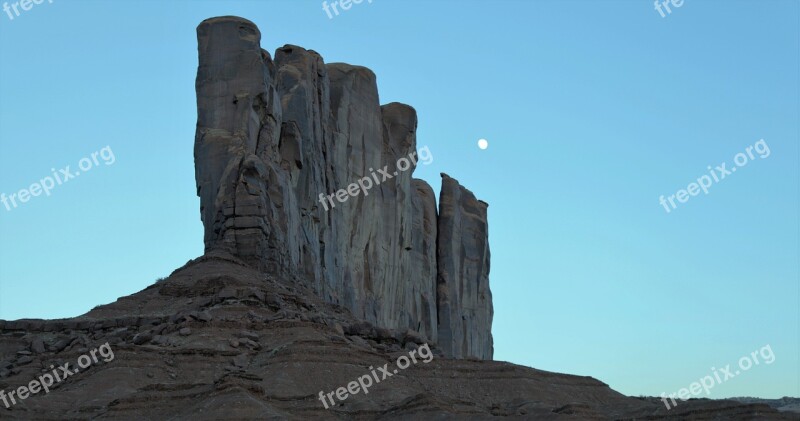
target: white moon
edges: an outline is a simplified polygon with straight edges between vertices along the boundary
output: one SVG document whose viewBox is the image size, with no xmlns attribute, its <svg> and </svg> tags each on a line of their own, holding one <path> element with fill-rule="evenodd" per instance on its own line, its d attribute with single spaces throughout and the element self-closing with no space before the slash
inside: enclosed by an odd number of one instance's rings
<svg viewBox="0 0 800 421">
<path fill-rule="evenodd" d="M 488 148 L 488 141 L 485 139 L 480 139 L 479 138 L 478 143 L 479 148 L 484 150 Z"/>
</svg>

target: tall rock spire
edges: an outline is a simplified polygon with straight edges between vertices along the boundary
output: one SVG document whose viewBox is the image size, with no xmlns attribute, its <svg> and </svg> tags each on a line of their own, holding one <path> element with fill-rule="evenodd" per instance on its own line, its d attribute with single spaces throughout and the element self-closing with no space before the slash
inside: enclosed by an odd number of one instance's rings
<svg viewBox="0 0 800 421">
<path fill-rule="evenodd" d="M 491 328 L 493 316 L 492 295 L 489 287 L 490 255 L 488 240 L 487 204 L 475 198 L 474 194 L 462 186 L 454 179 L 442 172 L 442 190 L 440 198 L 440 211 L 438 221 L 437 252 L 437 303 L 439 318 L 439 346 L 448 354 L 456 358 L 472 356 L 490 360 L 493 355 L 493 343 Z"/>
<path fill-rule="evenodd" d="M 196 83 L 198 114 L 195 154 L 197 190 L 200 199 L 206 252 L 224 251 L 261 270 L 291 274 L 307 283 L 321 298 L 348 308 L 356 317 L 383 328 L 416 330 L 429 341 L 439 342 L 447 356 L 492 359 L 491 319 L 492 309 L 488 280 L 489 256 L 485 205 L 447 176 L 443 182 L 441 213 L 438 217 L 433 191 L 427 183 L 412 177 L 416 159 L 405 170 L 397 161 L 417 154 L 417 114 L 411 106 L 395 103 L 380 106 L 376 77 L 368 68 L 339 63 L 326 64 L 317 52 L 290 45 L 277 49 L 274 60 L 260 46 L 261 31 L 251 22 L 234 16 L 204 20 L 198 27 L 199 65 Z M 319 199 L 375 174 L 380 169 L 391 176 L 341 202 L 335 199 L 328 203 Z"/>
</svg>

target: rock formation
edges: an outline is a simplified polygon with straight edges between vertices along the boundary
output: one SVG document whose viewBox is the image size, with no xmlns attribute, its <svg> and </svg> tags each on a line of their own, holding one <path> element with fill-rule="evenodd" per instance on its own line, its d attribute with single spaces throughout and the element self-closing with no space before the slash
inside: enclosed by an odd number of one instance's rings
<svg viewBox="0 0 800 421">
<path fill-rule="evenodd" d="M 448 355 L 458 358 L 474 355 L 474 350 L 493 350 L 491 331 L 471 328 L 475 326 L 491 326 L 493 313 L 492 298 L 488 279 L 490 256 L 488 241 L 487 212 L 487 204 L 476 199 L 472 193 L 461 186 L 452 178 L 444 176 L 442 187 L 437 244 L 438 267 L 437 290 L 437 305 L 439 313 L 439 344 Z M 477 355 L 487 359 L 492 358 L 490 353 Z"/>
<path fill-rule="evenodd" d="M 84 316 L 60 320 L 0 320 L 0 420 L 113 420 L 454 419 L 599 419 L 796 420 L 795 414 L 780 413 L 766 404 L 692 399 L 668 410 L 658 398 L 627 398 L 594 378 L 547 372 L 491 360 L 491 303 L 486 215 L 487 206 L 450 177 L 444 176 L 438 216 L 432 188 L 406 172 L 326 212 L 314 197 L 343 188 L 374 168 L 393 167 L 396 159 L 415 149 L 416 116 L 410 107 L 399 104 L 379 106 L 374 74 L 365 68 L 340 64 L 324 65 L 318 54 L 290 45 L 277 50 L 275 62 L 258 47 L 259 31 L 249 21 L 227 17 L 208 20 L 199 25 L 200 61 L 198 76 L 197 178 L 207 253 L 140 292 L 95 308 Z M 375 367 L 387 366 L 430 345 L 431 358 L 395 372 L 365 393 L 355 394 L 329 407 L 322 404 L 318 393 L 345 388 Z M 20 394 L 36 378 L 69 362 L 75 373 L 42 391 Z M 76 363 L 101 346 L 113 350 L 114 358 L 76 369 Z"/>
<path fill-rule="evenodd" d="M 297 274 L 324 300 L 347 307 L 355 316 L 384 328 L 414 330 L 430 341 L 440 342 L 447 356 L 492 359 L 493 349 L 491 329 L 493 311 L 489 283 L 489 255 L 486 204 L 475 199 L 474 195 L 444 173 L 440 205 L 441 216 L 437 216 L 435 198 L 429 184 L 412 177 L 415 161 L 410 169 L 397 168 L 398 160 L 417 152 L 415 109 L 397 102 L 380 106 L 375 75 L 369 69 L 345 64 L 325 64 L 317 53 L 292 45 L 278 49 L 274 59 L 260 47 L 260 32 L 254 24 L 242 18 L 223 17 L 206 20 L 198 27 L 199 65 L 197 78 L 198 120 L 195 148 L 197 190 L 200 197 L 206 252 L 225 251 L 263 271 Z M 327 195 L 375 173 L 380 168 L 393 177 L 342 203 L 323 204 L 319 194 Z"/>
</svg>

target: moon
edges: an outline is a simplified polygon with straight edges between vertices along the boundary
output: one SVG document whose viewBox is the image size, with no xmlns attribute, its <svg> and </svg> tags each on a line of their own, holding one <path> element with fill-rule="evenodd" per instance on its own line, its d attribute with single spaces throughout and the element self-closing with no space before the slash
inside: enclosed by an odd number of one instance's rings
<svg viewBox="0 0 800 421">
<path fill-rule="evenodd" d="M 488 141 L 485 139 L 479 139 L 478 142 L 478 147 L 483 150 L 487 149 L 488 147 Z"/>
</svg>

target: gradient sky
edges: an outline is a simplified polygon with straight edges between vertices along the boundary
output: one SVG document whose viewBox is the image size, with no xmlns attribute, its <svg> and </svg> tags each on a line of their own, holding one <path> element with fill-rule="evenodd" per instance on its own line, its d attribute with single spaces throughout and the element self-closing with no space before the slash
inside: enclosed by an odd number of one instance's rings
<svg viewBox="0 0 800 421">
<path fill-rule="evenodd" d="M 662 18 L 649 1 L 376 1 L 358 4 L 330 20 L 318 1 L 46 1 L 12 20 L 0 13 L 0 193 L 13 193 L 107 146 L 117 158 L 11 210 L 0 208 L 0 319 L 71 317 L 140 290 L 202 253 L 202 228 L 194 182 L 193 147 L 196 113 L 194 86 L 197 62 L 196 27 L 204 18 L 222 15 L 246 16 L 262 29 L 262 47 L 270 51 L 289 43 L 316 50 L 327 61 L 365 65 L 376 72 L 382 103 L 396 101 L 414 105 L 419 115 L 418 146 L 428 145 L 435 160 L 414 173 L 439 189 L 439 172 L 447 172 L 489 203 L 495 358 L 551 371 L 594 376 L 627 395 L 669 394 L 769 344 L 776 357 L 712 389 L 712 398 L 746 395 L 765 397 L 800 396 L 799 139 L 800 10 L 796 0 L 709 1 L 689 0 Z M 658 197 L 672 195 L 725 161 L 730 169 L 734 156 L 764 138 L 771 155 L 753 161 L 667 214 Z M 479 137 L 490 141 L 487 151 L 476 147 Z"/>
</svg>

